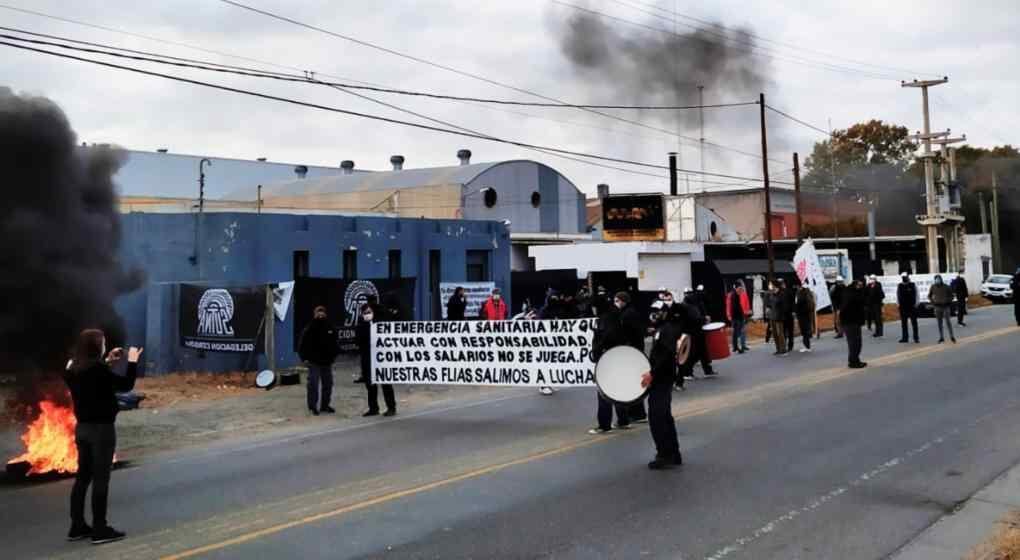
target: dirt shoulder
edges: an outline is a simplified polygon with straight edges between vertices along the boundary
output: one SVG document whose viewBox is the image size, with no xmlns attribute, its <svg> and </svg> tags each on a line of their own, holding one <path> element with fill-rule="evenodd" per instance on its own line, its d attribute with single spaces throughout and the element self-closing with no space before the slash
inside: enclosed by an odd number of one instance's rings
<svg viewBox="0 0 1020 560">
<path fill-rule="evenodd" d="M 136 384 L 135 393 L 146 395 L 138 409 L 121 412 L 117 419 L 118 457 L 136 460 L 146 455 L 234 438 L 330 427 L 353 423 L 367 409 L 366 392 L 363 384 L 353 382 L 355 363 L 343 362 L 334 367 L 335 384 L 332 402 L 337 414 L 313 416 L 307 411 L 305 373 L 301 368 L 301 385 L 278 386 L 269 391 L 254 388 L 254 372 L 217 374 L 189 372 L 142 378 Z M 428 385 L 410 386 L 395 386 L 399 413 L 407 414 L 448 401 L 462 401 L 505 392 L 506 388 Z M 19 436 L 25 427 L 7 423 L 0 431 L 0 457 L 9 458 L 23 452 Z"/>
<path fill-rule="evenodd" d="M 964 560 L 1020 560 L 1020 511 L 1014 510 L 996 522 L 993 530 L 988 539 L 970 551 Z"/>
</svg>

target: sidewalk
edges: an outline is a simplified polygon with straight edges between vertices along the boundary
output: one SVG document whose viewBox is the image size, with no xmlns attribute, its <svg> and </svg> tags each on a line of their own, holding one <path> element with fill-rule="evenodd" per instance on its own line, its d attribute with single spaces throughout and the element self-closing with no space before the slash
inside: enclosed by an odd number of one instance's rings
<svg viewBox="0 0 1020 560">
<path fill-rule="evenodd" d="M 998 529 L 998 522 L 1005 520 L 1010 513 L 1020 509 L 1020 463 L 1007 471 L 986 487 L 970 498 L 959 511 L 944 516 L 891 557 L 896 560 L 949 560 L 995 558 L 991 550 L 980 551 L 974 550 L 993 537 Z"/>
</svg>

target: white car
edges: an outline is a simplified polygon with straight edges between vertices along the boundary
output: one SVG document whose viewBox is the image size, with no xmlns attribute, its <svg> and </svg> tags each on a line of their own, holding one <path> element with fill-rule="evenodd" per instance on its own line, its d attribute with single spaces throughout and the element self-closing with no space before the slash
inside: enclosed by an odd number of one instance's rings
<svg viewBox="0 0 1020 560">
<path fill-rule="evenodd" d="M 981 292 L 984 297 L 991 300 L 1000 300 L 1005 301 L 1013 298 L 1013 293 L 1010 287 L 1011 277 L 1007 275 L 999 274 L 995 274 L 990 276 L 981 286 Z"/>
</svg>

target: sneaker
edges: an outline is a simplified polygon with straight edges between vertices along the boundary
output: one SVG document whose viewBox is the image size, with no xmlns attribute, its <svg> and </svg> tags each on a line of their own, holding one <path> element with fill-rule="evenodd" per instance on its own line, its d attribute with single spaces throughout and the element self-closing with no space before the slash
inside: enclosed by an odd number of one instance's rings
<svg viewBox="0 0 1020 560">
<path fill-rule="evenodd" d="M 387 409 L 383 414 L 383 416 L 388 417 L 392 417 L 397 415 L 395 414 L 397 414 L 395 409 Z"/>
<path fill-rule="evenodd" d="M 362 417 L 369 417 L 376 416 L 380 414 L 378 410 L 370 410 L 362 414 Z"/>
<path fill-rule="evenodd" d="M 943 344 L 944 342 L 944 338 L 940 338 L 938 341 L 938 344 Z"/>
<path fill-rule="evenodd" d="M 648 421 L 647 417 L 645 417 L 633 421 L 633 423 L 638 424 L 644 424 L 648 423 Z"/>
<path fill-rule="evenodd" d="M 336 410 L 333 408 L 329 406 L 323 406 L 321 410 L 322 413 L 335 414 Z"/>
<path fill-rule="evenodd" d="M 750 351 L 750 348 L 745 346 L 741 350 L 742 352 L 746 352 Z"/>
<path fill-rule="evenodd" d="M 897 342 L 902 343 L 909 343 L 909 340 L 907 339 L 901 339 Z"/>
<path fill-rule="evenodd" d="M 808 349 L 804 348 L 801 348 L 799 351 L 799 353 L 804 353 L 808 352 Z"/>
<path fill-rule="evenodd" d="M 619 425 L 621 424 L 617 424 L 612 427 L 615 429 L 625 430 L 629 430 L 633 427 L 629 424 Z"/>
<path fill-rule="evenodd" d="M 122 539 L 127 535 L 123 532 L 121 532 L 111 527 L 108 526 L 100 529 L 97 529 L 92 533 L 91 540 L 92 545 L 97 545 L 117 541 Z"/>
<path fill-rule="evenodd" d="M 652 470 L 665 470 L 672 469 L 675 465 L 672 459 L 664 458 L 658 458 L 658 457 L 652 461 L 648 463 L 648 468 Z"/>
<path fill-rule="evenodd" d="M 89 525 L 83 523 L 81 524 L 73 524 L 68 533 L 67 540 L 72 542 L 81 540 L 92 536 L 93 530 Z"/>
<path fill-rule="evenodd" d="M 955 344 L 957 343 L 957 339 L 956 341 L 955 337 L 951 337 L 951 342 Z"/>
<path fill-rule="evenodd" d="M 915 344 L 919 344 L 920 342 L 918 338 L 915 338 L 914 341 Z"/>
<path fill-rule="evenodd" d="M 848 364 L 848 367 L 852 369 L 861 369 L 867 367 L 867 364 L 864 362 L 856 362 L 858 363 Z"/>
<path fill-rule="evenodd" d="M 711 369 L 710 369 L 704 372 L 705 377 L 706 376 L 713 376 L 717 375 L 717 372 L 715 370 Z"/>
<path fill-rule="evenodd" d="M 612 429 L 604 429 L 597 427 L 595 428 L 589 429 L 587 433 L 591 435 L 599 435 L 606 434 L 612 431 L 610 430 Z"/>
<path fill-rule="evenodd" d="M 543 386 L 545 387 L 541 387 L 539 391 L 543 395 L 552 395 L 554 391 L 551 387 L 547 387 Z"/>
<path fill-rule="evenodd" d="M 314 408 L 310 408 L 310 413 L 314 416 L 319 416 L 319 410 L 318 410 Z"/>
<path fill-rule="evenodd" d="M 674 457 L 673 461 L 674 465 L 682 465 L 683 463 L 682 458 L 682 454 L 678 452 L 676 456 Z"/>
</svg>

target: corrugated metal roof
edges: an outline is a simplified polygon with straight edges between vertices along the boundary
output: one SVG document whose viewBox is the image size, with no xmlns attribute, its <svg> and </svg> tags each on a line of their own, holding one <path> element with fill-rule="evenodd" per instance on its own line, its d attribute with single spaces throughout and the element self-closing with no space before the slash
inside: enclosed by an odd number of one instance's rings
<svg viewBox="0 0 1020 560">
<path fill-rule="evenodd" d="M 502 161 L 442 167 L 411 169 L 350 175 L 343 175 L 282 182 L 263 186 L 263 197 L 296 196 L 327 193 L 339 193 L 369 191 L 386 191 L 420 187 L 467 184 L 484 172 L 496 166 L 512 162 Z M 251 196 L 250 190 L 245 192 L 233 193 L 232 198 L 244 200 Z"/>
</svg>

